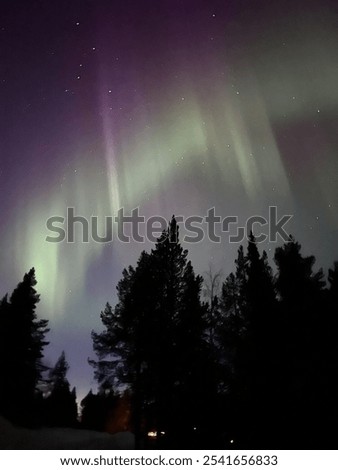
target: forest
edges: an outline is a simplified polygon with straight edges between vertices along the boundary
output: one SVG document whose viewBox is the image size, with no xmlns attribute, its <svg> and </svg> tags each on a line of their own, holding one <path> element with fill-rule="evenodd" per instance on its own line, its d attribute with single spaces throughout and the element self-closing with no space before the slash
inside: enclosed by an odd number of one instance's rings
<svg viewBox="0 0 338 470">
<path fill-rule="evenodd" d="M 239 247 L 234 270 L 224 281 L 218 273 L 209 272 L 205 279 L 195 273 L 187 251 L 180 243 L 178 225 L 174 216 L 150 252 L 142 251 L 136 265 L 125 269 L 117 286 L 118 301 L 114 307 L 108 301 L 101 313 L 102 329 L 91 333 L 94 355 L 90 361 L 97 384 L 97 391 L 91 391 L 78 405 L 75 391 L 67 380 L 68 362 L 63 351 L 53 368 L 47 367 L 44 361 L 44 350 L 48 343 L 48 320 L 38 318 L 36 309 L 40 299 L 34 267 L 26 274 L 11 295 L 5 295 L 0 302 L 0 415 L 17 425 L 32 429 L 44 427 L 65 427 L 109 432 L 130 431 L 135 435 L 136 447 L 142 449 L 327 449 L 336 447 L 335 436 L 332 432 L 338 418 L 338 383 L 336 376 L 338 365 L 338 261 L 334 262 L 327 275 L 314 269 L 315 256 L 303 256 L 300 245 L 291 235 L 287 242 L 275 249 L 272 269 L 266 251 L 260 252 L 254 234 L 250 233 L 247 245 Z"/>
</svg>

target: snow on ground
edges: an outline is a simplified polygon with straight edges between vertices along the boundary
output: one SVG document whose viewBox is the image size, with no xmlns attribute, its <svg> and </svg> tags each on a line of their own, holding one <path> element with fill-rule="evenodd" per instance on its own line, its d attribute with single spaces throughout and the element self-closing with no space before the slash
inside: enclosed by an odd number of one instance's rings
<svg viewBox="0 0 338 470">
<path fill-rule="evenodd" d="M 63 428 L 45 428 L 34 430 L 25 429 L 13 426 L 10 422 L 0 416 L 0 449 L 35 449 L 40 450 L 44 449 L 55 450 L 81 450 L 85 449 L 94 450 L 127 450 L 135 448 L 135 444 L 134 435 L 129 432 L 122 432 L 114 434 L 103 433 L 94 431 Z"/>
</svg>

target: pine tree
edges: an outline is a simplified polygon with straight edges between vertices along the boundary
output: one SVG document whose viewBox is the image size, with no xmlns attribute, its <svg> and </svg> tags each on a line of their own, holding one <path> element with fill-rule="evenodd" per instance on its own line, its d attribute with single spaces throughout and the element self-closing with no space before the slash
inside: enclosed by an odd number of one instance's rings
<svg viewBox="0 0 338 470">
<path fill-rule="evenodd" d="M 92 390 L 87 394 L 81 402 L 81 424 L 84 428 L 113 433 L 126 431 L 129 429 L 130 411 L 130 398 L 129 393 L 117 394 L 112 391 L 108 383 L 101 386 L 97 394 L 93 394 Z"/>
<path fill-rule="evenodd" d="M 8 294 L 0 302 L 0 378 L 1 376 L 0 385 L 0 413 L 4 413 L 8 410 L 9 400 L 11 396 L 11 390 L 13 390 L 13 386 L 9 387 L 13 382 L 13 373 L 12 366 L 9 355 L 9 342 L 12 335 L 10 320 L 10 305 L 8 301 Z"/>
<path fill-rule="evenodd" d="M 77 422 L 77 415 L 76 392 L 74 387 L 71 391 L 70 389 L 70 385 L 66 377 L 69 367 L 65 356 L 65 352 L 63 351 L 53 368 L 49 372 L 49 376 L 50 392 L 45 401 L 45 405 L 47 418 L 46 420 L 48 425 L 55 426 L 75 426 Z"/>
<path fill-rule="evenodd" d="M 7 354 L 1 357 L 2 382 L 4 385 L 2 389 L 2 413 L 14 421 L 25 423 L 31 421 L 34 398 L 38 382 L 41 378 L 44 367 L 42 363 L 43 349 L 48 343 L 44 339 L 47 332 L 48 320 L 37 320 L 36 306 L 39 301 L 39 296 L 35 289 L 36 281 L 34 267 L 24 277 L 12 294 L 8 303 L 7 297 L 1 302 L 0 313 L 1 318 L 0 329 L 3 341 L 2 349 Z"/>
<path fill-rule="evenodd" d="M 207 325 L 208 335 L 209 341 L 212 349 L 216 349 L 216 333 L 218 320 L 219 310 L 219 293 L 221 285 L 221 271 L 214 273 L 210 265 L 208 272 L 205 273 L 204 278 L 204 286 L 203 293 L 205 298 L 208 305 Z"/>
<path fill-rule="evenodd" d="M 157 292 L 155 270 L 151 268 L 153 261 L 149 254 L 143 252 L 140 257 L 136 268 L 130 267 L 123 271 L 123 276 L 117 287 L 119 301 L 114 310 L 108 302 L 105 309 L 101 314 L 101 319 L 105 329 L 100 333 L 92 333 L 94 349 L 98 356 L 98 361 L 89 361 L 95 367 L 95 376 L 99 384 L 108 383 L 112 389 L 117 392 L 120 386 L 129 388 L 132 392 L 132 399 L 134 430 L 138 440 L 146 405 L 153 400 L 154 392 L 154 385 L 151 379 L 154 367 L 153 358 L 157 344 L 157 325 L 154 313 L 157 303 Z"/>
<path fill-rule="evenodd" d="M 282 397 L 280 409 L 281 417 L 281 427 L 288 427 L 287 419 L 291 416 L 297 416 L 297 420 L 289 434 L 289 442 L 299 446 L 300 434 L 306 443 L 312 440 L 311 429 L 314 425 L 320 427 L 325 412 L 318 404 L 328 401 L 322 399 L 322 391 L 327 388 L 325 366 L 328 361 L 326 334 L 324 326 L 327 322 L 324 298 L 324 283 L 322 269 L 314 273 L 313 268 L 315 261 L 315 256 L 302 257 L 300 244 L 290 237 L 288 242 L 276 249 L 275 260 L 278 270 L 276 285 L 280 299 L 281 313 L 281 321 L 280 332 L 283 339 L 282 346 L 282 356 L 280 371 L 280 388 Z"/>
<path fill-rule="evenodd" d="M 272 412 L 276 398 L 277 389 L 276 382 L 276 365 L 278 350 L 277 334 L 278 330 L 278 306 L 272 270 L 268 263 L 267 255 L 265 251 L 260 255 L 255 238 L 252 232 L 250 232 L 246 258 L 246 282 L 244 288 L 246 305 L 244 314 L 246 325 L 245 339 L 241 346 L 241 350 L 238 358 L 239 386 L 242 391 L 244 418 L 247 422 L 247 434 L 248 444 L 252 446 L 257 445 L 257 439 L 269 442 L 270 434 L 267 424 L 268 419 Z"/>
<path fill-rule="evenodd" d="M 238 255 L 235 263 L 237 272 L 229 274 L 222 287 L 222 293 L 219 304 L 221 313 L 219 327 L 221 362 L 223 366 L 226 393 L 225 398 L 230 405 L 228 418 L 233 435 L 241 435 L 245 445 L 252 445 L 255 438 L 255 433 L 253 429 L 253 422 L 258 430 L 257 423 L 264 414 L 263 409 L 268 407 L 268 400 L 271 396 L 272 390 L 271 364 L 275 353 L 273 343 L 276 332 L 277 317 L 277 303 L 272 272 L 268 262 L 266 252 L 260 255 L 254 236 L 251 232 L 246 256 L 242 246 L 238 249 Z M 243 426 L 238 429 L 239 421 Z"/>
<path fill-rule="evenodd" d="M 109 304 L 101 315 L 105 330 L 101 333 L 92 333 L 94 349 L 98 355 L 98 361 L 91 361 L 95 368 L 97 381 L 109 380 L 112 387 L 119 385 L 127 386 L 132 391 L 133 417 L 136 435 L 140 433 L 141 427 L 151 426 L 158 430 L 159 435 L 169 429 L 176 412 L 177 396 L 187 385 L 188 364 L 184 367 L 185 377 L 182 373 L 182 363 L 189 364 L 193 369 L 196 365 L 191 362 L 201 356 L 203 319 L 207 309 L 200 304 L 201 277 L 195 276 L 191 264 L 187 262 L 187 253 L 179 243 L 178 227 L 174 216 L 168 227 L 162 234 L 150 254 L 143 252 L 136 267 L 125 270 L 117 288 L 119 301 L 114 310 Z M 185 350 L 185 357 L 181 356 Z"/>
<path fill-rule="evenodd" d="M 200 302 L 201 290 L 203 280 L 201 276 L 196 276 L 189 260 L 185 267 L 182 277 L 182 293 L 179 302 L 179 308 L 175 331 L 175 347 L 173 359 L 177 361 L 174 372 L 175 380 L 172 394 L 175 400 L 175 411 L 172 415 L 171 426 L 173 434 L 177 434 L 177 427 L 184 433 L 186 441 L 194 435 L 193 429 L 210 427 L 210 418 L 213 414 L 213 409 L 216 387 L 213 374 L 214 370 L 211 352 L 211 345 L 208 341 L 207 330 L 207 320 L 208 306 Z M 179 439 L 175 440 L 178 446 Z M 182 441 L 179 445 L 185 445 Z"/>
<path fill-rule="evenodd" d="M 320 381 L 321 391 L 320 403 L 325 405 L 321 410 L 322 416 L 325 416 L 325 423 L 321 423 L 322 427 L 325 431 L 323 440 L 325 448 L 334 448 L 335 444 L 335 437 L 329 430 L 333 428 L 334 424 L 338 418 L 338 407 L 337 403 L 338 387 L 336 377 L 334 372 L 337 368 L 338 364 L 338 344 L 337 340 L 338 332 L 338 261 L 335 261 L 332 269 L 329 269 L 328 278 L 329 287 L 326 293 L 326 298 L 325 309 L 328 315 L 324 316 L 324 309 L 321 309 L 321 318 L 317 320 L 320 321 L 324 328 L 323 340 L 321 346 L 323 353 L 323 360 L 321 367 L 323 373 Z"/>
<path fill-rule="evenodd" d="M 221 295 L 218 303 L 219 309 L 218 322 L 217 326 L 218 350 L 219 359 L 223 369 L 224 391 L 228 389 L 230 380 L 233 374 L 238 351 L 245 335 L 247 326 L 246 317 L 246 310 L 247 304 L 246 297 L 247 269 L 247 263 L 242 244 L 238 250 L 237 257 L 235 261 L 236 268 L 235 273 L 230 273 L 222 284 Z"/>
</svg>

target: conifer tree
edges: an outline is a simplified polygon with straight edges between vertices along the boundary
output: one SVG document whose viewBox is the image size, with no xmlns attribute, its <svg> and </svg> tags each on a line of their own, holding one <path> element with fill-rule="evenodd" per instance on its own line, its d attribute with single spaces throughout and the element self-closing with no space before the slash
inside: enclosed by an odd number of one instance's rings
<svg viewBox="0 0 338 470">
<path fill-rule="evenodd" d="M 70 385 L 66 377 L 69 367 L 65 355 L 64 350 L 53 367 L 49 372 L 50 393 L 46 400 L 45 405 L 47 417 L 47 424 L 53 426 L 75 426 L 77 422 L 77 415 L 76 392 L 75 387 L 70 391 Z"/>
<path fill-rule="evenodd" d="M 321 269 L 316 272 L 313 269 L 316 257 L 310 256 L 304 257 L 301 253 L 301 245 L 290 236 L 288 242 L 275 250 L 275 260 L 277 267 L 276 285 L 280 299 L 281 316 L 280 335 L 284 341 L 280 341 L 282 353 L 280 371 L 280 382 L 281 404 L 279 408 L 281 419 L 281 427 L 287 428 L 287 423 L 289 416 L 297 416 L 297 421 L 289 433 L 289 442 L 299 443 L 300 428 L 302 429 L 301 436 L 304 442 L 309 442 L 313 439 L 311 429 L 315 426 L 321 427 L 322 420 L 326 413 L 320 408 L 319 403 L 328 403 L 327 397 L 323 400 L 323 390 L 327 390 L 328 384 L 324 382 L 329 375 L 325 372 L 330 354 L 327 348 L 328 344 L 325 326 L 328 322 L 327 314 L 325 310 L 323 273 Z M 321 437 L 325 435 L 323 430 Z"/>
<path fill-rule="evenodd" d="M 0 308 L 0 334 L 2 341 L 1 349 L 5 354 L 0 357 L 0 366 L 2 377 L 1 404 L 3 414 L 14 421 L 28 423 L 32 417 L 33 404 L 37 385 L 45 368 L 42 363 L 43 349 L 48 343 L 44 339 L 48 330 L 48 320 L 38 320 L 36 310 L 40 297 L 35 289 L 36 283 L 34 267 L 24 277 L 13 292 L 8 302 L 7 297 L 2 300 Z"/>
<path fill-rule="evenodd" d="M 201 304 L 200 297 L 202 279 L 194 274 L 191 264 L 187 262 L 187 251 L 183 249 L 180 243 L 177 223 L 174 217 L 162 234 L 150 254 L 143 252 L 135 268 L 131 267 L 123 272 L 123 277 L 117 286 L 119 302 L 114 309 L 108 304 L 101 317 L 105 330 L 101 333 L 92 333 L 94 349 L 98 355 L 98 361 L 91 361 L 95 368 L 98 381 L 109 380 L 112 387 L 122 385 L 129 387 L 132 393 L 134 424 L 137 435 L 142 426 L 151 426 L 157 429 L 159 435 L 169 429 L 178 413 L 177 404 L 179 395 L 186 394 L 189 387 L 195 387 L 196 396 L 201 393 L 197 369 L 204 352 L 204 335 L 206 307 Z"/>
</svg>

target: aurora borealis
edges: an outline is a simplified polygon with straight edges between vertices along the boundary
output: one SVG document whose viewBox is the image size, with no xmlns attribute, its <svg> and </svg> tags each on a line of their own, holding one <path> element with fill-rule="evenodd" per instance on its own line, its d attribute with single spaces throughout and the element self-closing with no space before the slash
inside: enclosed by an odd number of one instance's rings
<svg viewBox="0 0 338 470">
<path fill-rule="evenodd" d="M 142 249 L 150 249 L 150 244 L 46 243 L 46 220 L 53 215 L 64 216 L 69 206 L 82 216 L 96 215 L 100 221 L 124 207 L 127 212 L 138 206 L 143 216 L 204 215 L 213 206 L 220 215 L 238 215 L 242 221 L 254 214 L 267 215 L 269 206 L 276 205 L 279 212 L 294 215 L 288 229 L 302 245 L 304 252 L 316 254 L 318 265 L 326 269 L 337 257 L 338 203 L 338 9 L 336 1 L 324 0 L 293 1 L 223 0 L 96 0 L 26 1 L 2 1 L 0 30 L 1 46 L 0 71 L 1 101 L 1 206 L 0 295 L 11 291 L 29 268 L 35 266 L 41 299 L 38 315 L 51 321 L 50 345 L 45 352 L 51 364 L 64 348 L 71 366 L 69 378 L 81 397 L 93 385 L 92 372 L 85 359 L 92 355 L 90 330 L 100 328 L 99 313 L 106 301 L 115 299 L 115 287 L 125 266 L 135 263 Z M 197 272 L 203 273 L 211 263 L 226 275 L 231 270 L 238 244 L 215 244 L 206 240 L 187 247 Z M 277 244 L 264 244 L 264 248 L 273 252 Z"/>
</svg>

